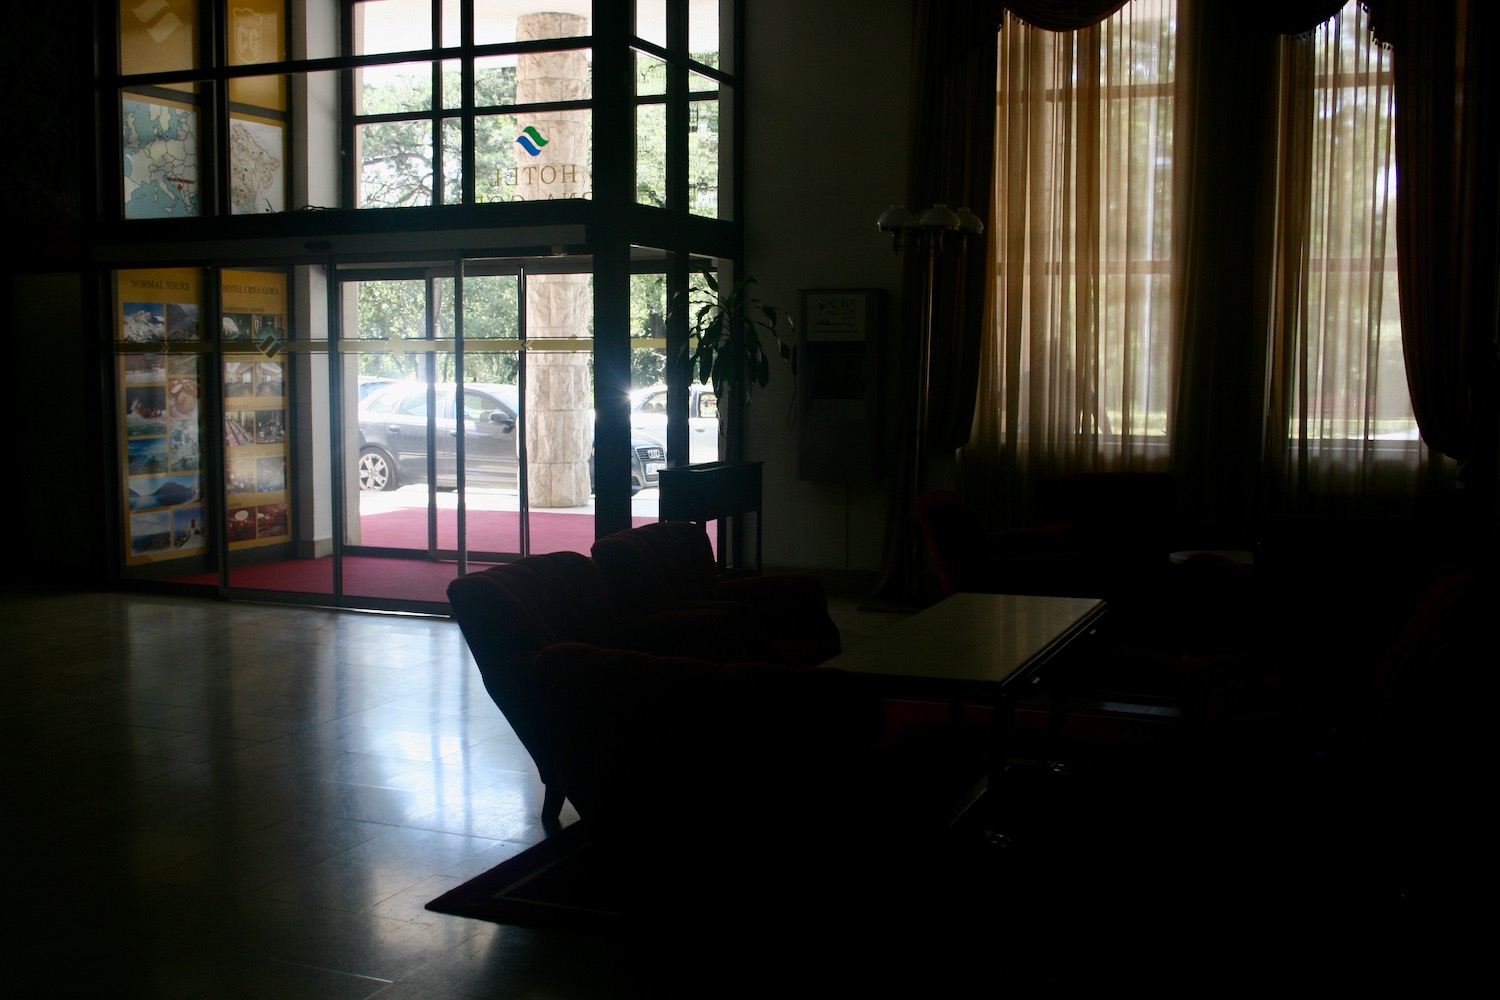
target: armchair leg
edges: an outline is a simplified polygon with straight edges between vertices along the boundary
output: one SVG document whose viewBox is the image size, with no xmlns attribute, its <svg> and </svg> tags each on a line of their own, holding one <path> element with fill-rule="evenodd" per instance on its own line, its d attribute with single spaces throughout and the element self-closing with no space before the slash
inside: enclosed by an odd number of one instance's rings
<svg viewBox="0 0 1500 1000">
<path fill-rule="evenodd" d="M 544 786 L 544 801 L 541 814 L 542 819 L 554 821 L 559 818 L 563 803 L 566 796 L 560 785 L 553 784 Z"/>
</svg>

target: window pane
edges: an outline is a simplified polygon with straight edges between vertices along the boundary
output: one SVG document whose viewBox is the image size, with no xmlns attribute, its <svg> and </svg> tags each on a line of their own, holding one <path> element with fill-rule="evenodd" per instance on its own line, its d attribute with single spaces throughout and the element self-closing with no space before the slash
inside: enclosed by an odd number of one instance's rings
<svg viewBox="0 0 1500 1000">
<path fill-rule="evenodd" d="M 475 199 L 479 202 L 492 202 L 521 200 L 516 190 L 518 179 L 516 155 L 521 149 L 514 141 L 520 133 L 515 115 L 493 115 L 475 118 L 476 170 Z"/>
<path fill-rule="evenodd" d="M 666 31 L 666 0 L 636 0 L 636 14 L 635 35 L 664 48 L 667 44 Z"/>
<path fill-rule="evenodd" d="M 440 107 L 451 110 L 459 109 L 462 105 L 462 73 L 460 60 L 446 60 L 442 62 L 441 77 Z"/>
<path fill-rule="evenodd" d="M 720 129 L 719 125 L 720 103 L 717 97 L 695 96 L 688 104 L 688 128 L 689 210 L 692 214 L 714 218 L 720 217 L 719 194 L 721 171 Z M 689 82 L 690 89 L 696 94 L 702 91 L 717 92 L 712 80 L 692 73 Z"/>
<path fill-rule="evenodd" d="M 200 215 L 198 139 L 199 121 L 196 103 L 189 97 L 182 101 L 121 93 L 123 206 L 127 219 L 193 217 Z"/>
<path fill-rule="evenodd" d="M 359 2 L 354 4 L 355 28 L 355 54 L 376 54 L 432 48 L 431 7 L 429 0 L 378 0 L 378 2 Z"/>
<path fill-rule="evenodd" d="M 197 58 L 198 0 L 179 0 L 170 6 L 162 0 L 120 0 L 119 9 L 121 72 L 125 74 L 168 72 L 196 68 L 199 64 Z"/>
<path fill-rule="evenodd" d="M 406 207 L 432 204 L 434 179 L 431 121 L 425 120 L 381 122 L 356 128 L 356 146 L 360 159 L 358 208 Z"/>
<path fill-rule="evenodd" d="M 233 79 L 227 82 L 230 104 L 241 106 L 236 110 L 243 110 L 245 106 L 272 111 L 283 112 L 287 110 L 287 78 L 279 75 Z"/>
<path fill-rule="evenodd" d="M 517 57 L 512 55 L 481 58 L 475 60 L 475 108 L 506 107 L 516 103 L 516 71 Z"/>
<path fill-rule="evenodd" d="M 517 58 L 517 102 L 523 104 L 585 100 L 591 97 L 591 49 L 577 49 L 523 54 Z"/>
<path fill-rule="evenodd" d="M 443 143 L 442 156 L 442 203 L 450 205 L 461 204 L 463 180 L 462 173 L 462 157 L 463 151 L 461 122 L 457 119 L 447 119 L 442 122 L 441 133 Z"/>
<path fill-rule="evenodd" d="M 666 61 L 642 52 L 635 52 L 635 95 L 640 96 L 665 95 L 666 91 Z"/>
<path fill-rule="evenodd" d="M 720 67 L 720 7 L 724 0 L 689 0 L 689 55 L 694 60 L 715 68 Z"/>
<path fill-rule="evenodd" d="M 591 11 L 590 0 L 564 0 L 547 4 L 547 12 L 523 14 L 517 17 L 515 0 L 474 0 L 475 42 L 480 45 L 526 40 L 583 37 L 590 35 L 589 15 Z"/>
<path fill-rule="evenodd" d="M 504 115 L 486 116 L 476 119 L 476 201 L 485 202 L 591 198 L 591 114 L 586 111 L 557 111 L 524 116 Z"/>
<path fill-rule="evenodd" d="M 424 339 L 426 331 L 426 303 L 424 283 L 414 280 L 348 282 L 357 288 L 355 340 Z M 419 370 L 414 366 L 417 355 L 404 355 L 387 366 L 361 364 L 361 374 L 406 379 L 419 377 Z"/>
<path fill-rule="evenodd" d="M 286 57 L 286 45 L 284 0 L 235 0 L 229 5 L 227 50 L 229 65 L 246 65 L 258 63 L 283 61 Z"/>
<path fill-rule="evenodd" d="M 370 115 L 430 110 L 432 106 L 432 64 L 427 62 L 412 62 L 355 70 L 357 114 Z"/>
<path fill-rule="evenodd" d="M 520 128 L 511 137 L 515 167 L 509 172 L 501 172 L 503 199 L 521 201 L 591 198 L 591 112 L 584 110 L 538 111 L 512 118 Z"/>
<path fill-rule="evenodd" d="M 631 277 L 631 426 L 634 436 L 660 444 L 665 449 L 667 439 L 665 330 L 666 287 L 665 274 L 638 274 Z"/>
<path fill-rule="evenodd" d="M 462 43 L 462 21 L 460 0 L 442 0 L 441 7 L 441 33 L 440 46 L 447 48 L 459 47 Z"/>
<path fill-rule="evenodd" d="M 665 208 L 667 203 L 666 156 L 666 117 L 665 106 L 661 104 L 640 105 L 636 111 L 636 203 Z"/>
<path fill-rule="evenodd" d="M 464 336 L 466 340 L 518 340 L 518 276 L 506 275 L 467 275 L 464 280 Z M 473 381 L 514 382 L 516 378 L 516 354 L 512 348 L 502 353 L 485 355 L 488 360 L 479 361 L 471 354 L 468 362 L 475 364 L 479 373 Z"/>
<path fill-rule="evenodd" d="M 253 214 L 286 211 L 286 129 L 284 116 L 272 117 L 231 114 L 230 127 L 230 190 L 232 214 Z"/>
</svg>

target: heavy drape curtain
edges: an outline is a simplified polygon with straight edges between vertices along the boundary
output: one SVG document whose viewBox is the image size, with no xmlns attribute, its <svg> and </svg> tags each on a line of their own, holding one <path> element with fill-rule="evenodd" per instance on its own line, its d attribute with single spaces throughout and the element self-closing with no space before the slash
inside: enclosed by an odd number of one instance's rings
<svg viewBox="0 0 1500 1000">
<path fill-rule="evenodd" d="M 1376 36 L 1391 45 L 1396 93 L 1396 160 L 1402 187 L 1398 231 L 1402 326 L 1408 382 L 1423 438 L 1437 450 L 1463 463 L 1460 479 L 1494 504 L 1500 457 L 1500 311 L 1500 135 L 1500 65 L 1493 50 L 1500 33 L 1500 7 L 1489 0 L 1368 0 Z"/>
<path fill-rule="evenodd" d="M 997 481 L 1014 485 L 1046 473 L 1164 466 L 1171 368 L 1169 303 L 1172 169 L 1173 0 L 1135 0 L 1102 22 L 1068 32 L 1044 30 L 1007 13 L 999 37 L 995 191 L 992 206 L 994 287 L 981 362 L 981 398 L 973 445 L 966 454 L 998 456 Z"/>
<path fill-rule="evenodd" d="M 1372 41 L 1366 11 L 1353 2 L 1311 32 L 1278 39 L 1276 203 L 1262 475 L 1266 510 L 1334 510 L 1374 504 L 1382 498 L 1411 498 L 1443 473 L 1432 452 L 1418 441 L 1402 353 L 1396 254 L 1397 176 L 1394 152 L 1394 92 L 1390 50 Z"/>
<path fill-rule="evenodd" d="M 995 283 L 982 318 L 965 295 L 935 331 L 934 382 L 947 381 L 930 446 L 960 445 L 960 487 L 1004 523 L 1029 519 L 1028 490 L 1044 474 L 1081 469 L 1171 468 L 1188 510 L 1249 527 L 1271 510 L 1409 505 L 1414 493 L 1450 482 L 1454 466 L 1433 451 L 1464 461 L 1463 480 L 1493 504 L 1500 453 L 1500 278 L 1500 63 L 1488 51 L 1500 32 L 1500 6 L 1484 0 L 1364 0 L 1387 56 L 1366 52 L 1364 70 L 1317 67 L 1315 29 L 1345 6 L 1337 0 L 1176 0 L 1175 55 L 1154 65 L 1170 77 L 1146 82 L 1137 61 L 1054 34 L 1075 31 L 1142 45 L 1145 17 L 1116 0 L 916 0 L 911 205 L 967 197 L 977 211 L 973 168 L 991 166 L 981 144 L 993 130 L 994 206 L 988 217 L 986 279 Z M 954 100 L 956 81 L 986 64 L 974 38 L 987 30 L 1001 88 L 992 118 L 973 99 Z M 1400 396 L 1391 347 L 1398 300 L 1404 373 L 1424 448 L 1390 415 Z M 935 170 L 922 158 L 936 135 L 972 161 Z M 1324 128 L 1351 118 L 1366 138 L 1358 159 Z M 1396 293 L 1390 281 L 1391 173 L 1398 179 Z M 890 523 L 910 526 L 910 489 L 893 499 Z M 1113 153 L 1111 141 L 1128 135 L 1147 151 L 1139 156 Z M 1341 18 L 1346 43 L 1362 39 L 1353 6 Z M 920 301 L 918 274 L 906 280 L 906 304 Z M 1164 280 L 1160 226 L 1172 232 Z M 963 445 L 962 416 L 975 400 L 968 443 Z M 976 395 L 963 394 L 970 368 L 980 377 Z M 1394 170 L 1384 158 L 1394 114 Z M 1346 175 L 1364 190 L 1329 187 Z M 1101 25 L 1117 13 L 1129 29 Z M 1360 227 L 1339 230 L 1340 212 Z M 1129 119 L 1130 129 L 1094 128 Z"/>
<path fill-rule="evenodd" d="M 999 36 L 996 174 L 991 247 L 995 279 L 973 436 L 963 453 L 964 488 L 1014 520 L 1027 520 L 1027 487 L 1045 474 L 1085 470 L 1172 468 L 1190 507 L 1248 525 L 1271 509 L 1351 506 L 1383 495 L 1408 500 L 1421 485 L 1436 484 L 1404 410 L 1392 247 L 1391 69 L 1372 45 L 1357 5 L 1313 35 L 1342 5 L 1324 0 L 1256 5 L 1134 0 L 1102 23 L 1059 34 L 1008 15 Z"/>
</svg>

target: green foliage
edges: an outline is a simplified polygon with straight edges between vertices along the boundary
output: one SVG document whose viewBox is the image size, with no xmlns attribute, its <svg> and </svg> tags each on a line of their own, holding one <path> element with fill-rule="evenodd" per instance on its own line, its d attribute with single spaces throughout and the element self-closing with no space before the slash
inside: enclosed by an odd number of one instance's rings
<svg viewBox="0 0 1500 1000">
<path fill-rule="evenodd" d="M 465 381 L 514 384 L 519 380 L 518 276 L 506 275 L 469 275 L 464 282 L 465 320 Z M 360 282 L 358 294 L 358 339 L 421 339 L 425 333 L 425 280 L 419 279 Z M 631 283 L 631 330 L 639 336 L 662 337 L 662 312 L 666 301 L 664 275 L 636 274 Z M 359 353 L 358 374 L 404 379 L 424 377 L 425 355 L 420 353 Z M 643 387 L 665 383 L 666 357 L 661 349 L 638 348 L 631 351 L 631 386 Z M 455 337 L 452 319 L 455 285 L 450 277 L 433 282 L 434 311 L 438 319 L 437 337 Z M 438 355 L 436 377 L 441 383 L 456 379 L 452 354 Z M 485 351 L 474 348 L 499 341 L 517 350 Z"/>
<path fill-rule="evenodd" d="M 752 384 L 764 388 L 770 380 L 770 362 L 759 335 L 763 332 L 771 337 L 782 360 L 790 363 L 792 319 L 777 307 L 766 304 L 753 295 L 754 278 L 741 279 L 724 293 L 714 274 L 703 274 L 703 281 L 674 298 L 674 309 L 687 309 L 689 334 L 679 359 L 686 379 L 712 385 L 719 399 L 729 398 L 726 391 L 740 391 L 748 401 Z"/>
<path fill-rule="evenodd" d="M 364 114 L 411 115 L 406 119 L 360 125 L 360 204 L 364 207 L 394 207 L 434 204 L 440 190 L 443 203 L 455 201 L 461 188 L 455 119 L 449 119 L 444 129 L 446 166 L 440 171 L 434 166 L 430 113 L 432 102 L 429 73 L 366 74 L 360 105 Z M 514 275 L 465 277 L 465 380 L 472 382 L 517 383 L 520 351 L 474 351 L 473 341 L 503 339 L 518 346 L 518 281 Z M 475 107 L 480 111 L 474 129 L 476 190 L 478 201 L 506 195 L 495 179 L 516 165 L 514 137 L 518 126 L 516 116 L 497 112 L 516 104 L 516 67 L 510 65 L 475 68 Z M 421 338 L 425 333 L 426 302 L 423 280 L 362 282 L 359 294 L 358 335 L 364 339 Z M 718 102 L 701 100 L 697 139 L 691 145 L 694 205 L 716 205 Z M 661 317 L 667 306 L 664 275 L 636 275 L 631 286 L 631 331 L 635 336 L 662 337 Z M 401 378 L 424 377 L 425 354 L 360 354 L 359 374 Z M 663 350 L 638 348 L 631 351 L 631 385 L 639 387 L 664 383 L 667 360 Z M 433 291 L 438 337 L 452 337 L 453 288 L 451 278 L 436 281 Z M 664 132 L 647 130 L 645 160 L 665 167 Z M 458 73 L 444 69 L 442 84 L 444 106 L 457 107 L 460 82 Z M 645 71 L 642 93 L 665 92 L 663 63 Z M 643 179 L 648 204 L 664 204 L 665 182 L 661 176 Z M 438 357 L 436 377 L 446 382 L 455 378 L 452 356 Z"/>
</svg>

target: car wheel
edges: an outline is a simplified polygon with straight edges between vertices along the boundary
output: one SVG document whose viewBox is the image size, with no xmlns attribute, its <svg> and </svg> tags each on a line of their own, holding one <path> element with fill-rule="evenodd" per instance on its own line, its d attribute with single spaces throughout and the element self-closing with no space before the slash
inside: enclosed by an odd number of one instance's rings
<svg viewBox="0 0 1500 1000">
<path fill-rule="evenodd" d="M 387 454 L 380 450 L 372 448 L 361 453 L 358 463 L 359 487 L 365 491 L 386 491 L 393 490 L 398 486 L 394 465 Z"/>
</svg>

